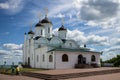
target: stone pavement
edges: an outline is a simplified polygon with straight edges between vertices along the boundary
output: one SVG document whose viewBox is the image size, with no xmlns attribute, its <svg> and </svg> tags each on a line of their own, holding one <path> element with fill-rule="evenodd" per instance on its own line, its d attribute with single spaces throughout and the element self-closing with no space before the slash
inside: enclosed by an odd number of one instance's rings
<svg viewBox="0 0 120 80">
<path fill-rule="evenodd" d="M 55 75 L 66 74 L 76 73 L 89 72 L 97 71 L 108 70 L 120 69 L 119 67 L 102 67 L 100 68 L 95 68 L 81 69 L 65 69 L 51 70 L 47 70 L 43 71 L 45 70 L 41 71 L 36 71 L 33 73 L 39 73 L 51 75 Z"/>
<path fill-rule="evenodd" d="M 41 80 L 43 79 L 31 78 L 33 77 L 22 76 L 10 75 L 8 75 L 0 74 L 0 80 Z"/>
<path fill-rule="evenodd" d="M 120 73 L 116 73 L 112 74 L 100 75 L 95 76 L 83 77 L 79 78 L 65 79 L 59 79 L 62 80 L 120 80 Z M 20 76 L 13 76 L 0 74 L 0 80 L 42 80 L 44 79 L 31 78 L 32 77 Z"/>
<path fill-rule="evenodd" d="M 82 69 L 68 69 L 58 70 L 54 70 L 40 71 L 31 72 L 27 73 L 29 72 L 23 73 L 23 75 L 36 78 L 50 80 L 61 80 L 75 78 L 85 77 L 92 76 L 103 75 L 116 73 L 120 73 L 120 68 L 114 67 L 109 68 L 111 67 L 107 68 L 109 67 L 103 67 L 101 68 L 96 68 Z"/>
<path fill-rule="evenodd" d="M 33 72 L 38 74 L 41 73 L 39 74 L 44 73 L 45 74 L 54 76 L 55 75 L 62 75 L 70 73 L 71 74 L 78 73 L 82 72 L 80 73 L 88 72 L 90 72 L 90 75 L 91 75 L 91 71 L 95 71 L 108 70 L 110 71 L 110 74 L 103 74 L 102 72 L 102 75 L 94 75 L 97 73 L 92 73 L 92 76 L 87 76 L 81 77 L 80 78 L 81 74 L 78 76 L 80 77 L 72 77 L 67 79 L 66 77 L 66 79 L 62 79 L 58 78 L 58 80 L 120 80 L 120 71 L 119 73 L 120 68 L 93 68 L 95 69 L 91 68 L 93 69 L 71 69 L 59 70 L 55 70 L 41 71 Z M 33 76 L 35 75 L 31 75 L 34 77 L 21 76 L 17 76 L 13 75 L 15 76 L 10 75 L 6 75 L 0 74 L 0 80 L 44 80 L 39 78 L 33 78 L 37 75 Z M 112 73 L 111 74 L 111 70 L 115 70 L 114 69 L 116 70 L 114 74 L 114 72 Z M 116 72 L 117 71 L 119 72 Z"/>
</svg>

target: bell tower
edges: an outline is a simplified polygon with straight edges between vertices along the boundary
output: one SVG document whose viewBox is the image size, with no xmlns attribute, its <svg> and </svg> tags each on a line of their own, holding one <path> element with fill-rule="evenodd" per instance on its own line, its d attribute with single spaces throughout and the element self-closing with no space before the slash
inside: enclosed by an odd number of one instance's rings
<svg viewBox="0 0 120 80">
<path fill-rule="evenodd" d="M 61 22 L 62 20 L 62 25 L 58 30 L 58 36 L 62 39 L 66 39 L 67 31 L 67 30 L 64 26 L 64 19 L 62 17 Z"/>
</svg>

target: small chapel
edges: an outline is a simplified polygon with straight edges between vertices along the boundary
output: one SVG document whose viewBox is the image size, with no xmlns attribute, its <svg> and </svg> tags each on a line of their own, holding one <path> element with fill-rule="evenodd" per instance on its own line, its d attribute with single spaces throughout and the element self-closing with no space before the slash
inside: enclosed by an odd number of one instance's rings
<svg viewBox="0 0 120 80">
<path fill-rule="evenodd" d="M 100 57 L 101 53 L 96 51 L 92 51 L 84 45 L 84 47 L 80 47 L 80 46 L 75 40 L 71 39 L 67 39 L 67 30 L 63 24 L 61 24 L 61 28 L 60 26 L 58 30 L 58 35 L 56 36 L 52 34 L 53 25 L 51 21 L 48 18 L 46 14 L 44 18 L 45 19 L 40 20 L 35 26 L 35 29 L 33 33 L 32 29 L 27 33 L 24 34 L 24 38 L 23 53 L 23 64 L 26 65 L 30 66 L 32 68 L 36 68 L 53 69 L 69 69 L 78 68 L 95 67 L 99 67 L 101 66 L 100 61 Z"/>
</svg>

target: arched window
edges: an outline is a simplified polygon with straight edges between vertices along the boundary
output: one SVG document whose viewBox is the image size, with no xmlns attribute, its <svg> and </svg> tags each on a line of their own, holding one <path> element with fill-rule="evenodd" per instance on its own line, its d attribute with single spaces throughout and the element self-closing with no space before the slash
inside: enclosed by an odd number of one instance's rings
<svg viewBox="0 0 120 80">
<path fill-rule="evenodd" d="M 30 67 L 30 57 L 28 57 L 28 64 Z"/>
<path fill-rule="evenodd" d="M 49 62 L 53 62 L 53 56 L 51 54 L 49 57 Z"/>
<path fill-rule="evenodd" d="M 45 57 L 43 53 L 43 63 L 45 61 Z"/>
<path fill-rule="evenodd" d="M 72 47 L 72 43 L 69 43 L 70 47 Z"/>
<path fill-rule="evenodd" d="M 63 54 L 62 57 L 62 61 L 64 62 L 68 62 L 68 55 L 67 54 Z"/>
<path fill-rule="evenodd" d="M 91 61 L 96 61 L 96 59 L 94 55 L 91 56 Z"/>
</svg>

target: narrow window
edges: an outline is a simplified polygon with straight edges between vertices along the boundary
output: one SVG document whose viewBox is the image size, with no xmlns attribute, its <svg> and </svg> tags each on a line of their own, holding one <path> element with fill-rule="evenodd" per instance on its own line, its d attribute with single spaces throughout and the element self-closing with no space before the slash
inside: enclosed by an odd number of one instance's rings
<svg viewBox="0 0 120 80">
<path fill-rule="evenodd" d="M 62 62 L 68 62 L 68 55 L 67 54 L 63 54 L 62 57 Z"/>
<path fill-rule="evenodd" d="M 37 62 L 39 62 L 39 56 L 37 54 Z"/>
<path fill-rule="evenodd" d="M 94 55 L 91 56 L 91 61 L 96 61 L 96 59 Z"/>
<path fill-rule="evenodd" d="M 48 33 L 50 33 L 50 28 L 48 26 Z"/>
<path fill-rule="evenodd" d="M 72 43 L 69 43 L 70 47 L 72 47 Z"/>
<path fill-rule="evenodd" d="M 43 53 L 43 63 L 45 61 L 45 57 Z"/>
<path fill-rule="evenodd" d="M 30 57 L 28 57 L 28 64 L 30 67 Z"/>
<path fill-rule="evenodd" d="M 43 35 L 43 30 L 41 30 L 41 35 Z"/>
<path fill-rule="evenodd" d="M 42 45 L 38 45 L 38 48 L 42 47 L 40 46 Z"/>
<path fill-rule="evenodd" d="M 53 62 L 53 56 L 51 54 L 49 57 L 49 62 Z"/>
</svg>

